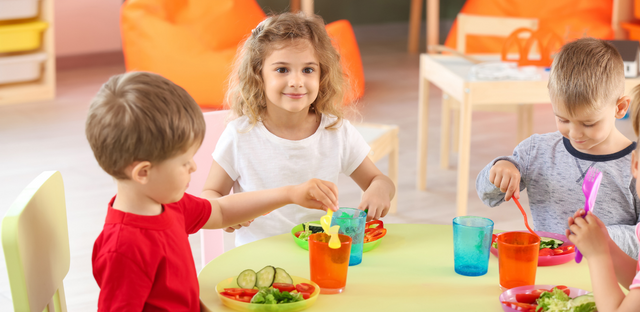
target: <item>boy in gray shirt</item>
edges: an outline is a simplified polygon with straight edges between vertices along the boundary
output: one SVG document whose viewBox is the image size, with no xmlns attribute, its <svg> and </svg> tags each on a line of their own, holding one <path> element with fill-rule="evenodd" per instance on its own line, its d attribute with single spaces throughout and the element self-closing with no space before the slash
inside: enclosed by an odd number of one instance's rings
<svg viewBox="0 0 640 312">
<path fill-rule="evenodd" d="M 584 207 L 585 201 L 582 185 L 587 168 L 594 167 L 604 173 L 593 212 L 604 222 L 612 239 L 626 253 L 634 258 L 638 258 L 638 243 L 635 236 L 635 225 L 639 222 L 640 202 L 635 191 L 635 181 L 630 173 L 631 153 L 637 145 L 624 136 L 615 126 L 615 120 L 623 117 L 629 108 L 630 98 L 624 95 L 624 70 L 622 58 L 612 45 L 604 41 L 591 38 L 583 38 L 565 45 L 553 61 L 548 87 L 553 109 L 556 116 L 557 132 L 531 136 L 520 143 L 515 149 L 512 156 L 498 157 L 487 165 L 479 174 L 476 181 L 476 189 L 479 196 L 486 205 L 494 207 L 514 197 L 519 198 L 522 190 L 527 189 L 535 230 L 564 234 L 568 227 L 567 220 L 579 209 Z"/>
</svg>

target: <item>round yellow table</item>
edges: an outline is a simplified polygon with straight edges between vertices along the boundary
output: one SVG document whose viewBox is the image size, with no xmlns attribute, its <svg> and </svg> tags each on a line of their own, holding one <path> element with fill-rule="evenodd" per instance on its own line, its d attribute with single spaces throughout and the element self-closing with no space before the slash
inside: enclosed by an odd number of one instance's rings
<svg viewBox="0 0 640 312">
<path fill-rule="evenodd" d="M 498 259 L 490 254 L 489 269 L 486 275 L 478 277 L 466 277 L 454 273 L 452 225 L 400 224 L 385 224 L 388 233 L 377 248 L 364 254 L 362 264 L 349 267 L 346 287 L 344 293 L 333 295 L 320 295 L 315 304 L 305 311 L 475 311 L 503 311 L 498 298 L 501 293 L 499 285 Z M 203 311 L 233 311 L 221 304 L 215 289 L 216 284 L 227 278 L 236 276 L 245 269 L 259 270 L 267 265 L 284 268 L 291 275 L 309 278 L 309 263 L 308 252 L 295 245 L 292 236 L 288 233 L 257 241 L 228 251 L 207 264 L 199 274 L 200 294 Z M 558 266 L 538 267 L 536 284 L 563 285 L 592 291 L 587 263 L 584 259 L 579 265 L 573 261 Z"/>
</svg>

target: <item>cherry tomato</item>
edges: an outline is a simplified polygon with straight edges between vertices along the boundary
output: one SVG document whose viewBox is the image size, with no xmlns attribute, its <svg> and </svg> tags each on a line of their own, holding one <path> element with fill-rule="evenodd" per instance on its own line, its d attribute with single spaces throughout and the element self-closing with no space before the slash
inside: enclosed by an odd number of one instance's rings
<svg viewBox="0 0 640 312">
<path fill-rule="evenodd" d="M 225 290 L 224 292 L 228 294 L 233 296 L 240 295 L 255 295 L 258 291 L 258 289 L 235 288 L 225 288 Z"/>
<path fill-rule="evenodd" d="M 306 283 L 300 283 L 295 286 L 297 291 L 301 293 L 308 293 L 310 294 L 314 292 L 315 291 L 315 287 L 313 285 Z"/>
<path fill-rule="evenodd" d="M 299 231 L 295 233 L 295 235 L 294 233 L 295 237 L 299 238 L 299 236 L 303 233 L 305 232 L 303 231 Z"/>
<path fill-rule="evenodd" d="M 530 294 L 536 295 L 538 297 L 544 292 L 549 292 L 549 290 L 545 289 L 535 289 L 537 290 L 533 290 Z"/>
<path fill-rule="evenodd" d="M 274 283 L 273 282 L 272 287 L 277 289 L 281 291 L 281 292 L 284 291 L 290 292 L 296 289 L 296 286 L 292 285 L 294 284 L 282 283 Z"/>
<path fill-rule="evenodd" d="M 508 306 L 513 309 L 516 309 L 517 311 L 534 312 L 536 311 L 537 305 L 535 304 L 531 304 L 515 302 L 509 302 L 503 301 L 502 303 Z"/>
<path fill-rule="evenodd" d="M 570 295 L 570 290 L 567 286 L 561 285 L 555 287 L 561 290 L 568 296 Z"/>
<path fill-rule="evenodd" d="M 557 254 L 564 254 L 573 253 L 575 250 L 575 246 L 573 245 L 569 245 L 571 246 L 561 246 L 557 248 L 553 249 L 554 253 Z"/>
<path fill-rule="evenodd" d="M 309 299 L 311 295 L 308 293 L 301 293 L 304 300 L 305 300 Z"/>
<path fill-rule="evenodd" d="M 517 302 L 521 303 L 525 303 L 532 304 L 537 302 L 535 301 L 539 298 L 540 294 L 526 293 L 519 293 L 521 294 L 516 294 L 515 298 Z"/>
<path fill-rule="evenodd" d="M 226 295 L 227 294 L 232 296 L 241 295 L 244 293 L 244 289 L 240 288 L 225 288 Z"/>
<path fill-rule="evenodd" d="M 539 250 L 539 256 L 550 256 L 555 254 L 552 249 L 548 248 L 544 248 Z"/>
<path fill-rule="evenodd" d="M 225 290 L 225 292 L 221 292 L 220 294 L 227 298 L 235 300 L 237 295 L 232 295 L 228 294 Z"/>
<path fill-rule="evenodd" d="M 492 234 L 492 243 L 493 243 L 497 242 L 498 238 L 499 237 L 495 234 Z"/>
<path fill-rule="evenodd" d="M 250 303 L 250 302 L 253 297 L 253 295 L 238 295 L 235 300 L 243 302 Z"/>
</svg>

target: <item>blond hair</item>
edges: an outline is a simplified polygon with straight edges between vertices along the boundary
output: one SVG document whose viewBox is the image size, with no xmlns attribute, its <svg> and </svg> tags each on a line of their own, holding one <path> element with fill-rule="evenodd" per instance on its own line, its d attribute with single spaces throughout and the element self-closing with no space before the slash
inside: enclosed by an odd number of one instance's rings
<svg viewBox="0 0 640 312">
<path fill-rule="evenodd" d="M 603 40 L 592 38 L 582 38 L 564 45 L 553 61 L 548 84 L 549 93 L 552 101 L 562 103 L 570 114 L 573 115 L 585 109 L 589 111 L 600 109 L 602 104 L 615 103 L 624 92 L 624 66 L 622 58 L 614 46 Z"/>
<path fill-rule="evenodd" d="M 91 102 L 86 123 L 86 135 L 98 163 L 107 173 L 117 179 L 129 179 L 124 172 L 127 166 L 137 161 L 149 161 L 153 164 L 159 163 L 187 150 L 195 144 L 201 145 L 205 131 L 205 122 L 200 108 L 185 90 L 163 77 L 155 74 L 143 72 L 131 72 L 112 77 L 103 85 Z"/>
<path fill-rule="evenodd" d="M 255 28 L 239 50 L 230 79 L 227 95 L 227 102 L 236 117 L 246 115 L 253 126 L 266 114 L 266 96 L 262 73 L 265 58 L 274 50 L 290 44 L 297 44 L 296 40 L 305 40 L 310 43 L 318 58 L 320 70 L 320 78 L 319 91 L 316 99 L 312 104 L 312 109 L 317 115 L 326 114 L 336 116 L 337 120 L 326 128 L 331 128 L 340 123 L 343 118 L 342 103 L 344 99 L 347 87 L 345 75 L 342 70 L 339 53 L 335 50 L 327 33 L 322 19 L 317 15 L 307 16 L 302 13 L 285 13 L 277 15 L 269 16 Z"/>
</svg>

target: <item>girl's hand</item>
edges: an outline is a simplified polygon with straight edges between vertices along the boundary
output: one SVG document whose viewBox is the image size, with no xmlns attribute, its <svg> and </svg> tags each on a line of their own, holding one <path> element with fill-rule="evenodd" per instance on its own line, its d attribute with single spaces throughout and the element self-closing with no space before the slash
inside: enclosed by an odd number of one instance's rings
<svg viewBox="0 0 640 312">
<path fill-rule="evenodd" d="M 336 211 L 338 210 L 338 188 L 334 183 L 317 179 L 312 179 L 304 183 L 293 187 L 290 195 L 293 203 L 307 208 L 324 210 L 325 211 L 329 209 Z"/>
<path fill-rule="evenodd" d="M 588 212 L 585 218 L 579 216 L 573 218 L 573 224 L 570 225 L 568 235 L 567 236 L 570 241 L 573 242 L 583 255 L 588 258 L 599 255 L 609 255 L 608 239 L 608 235 L 604 234 L 602 228 L 604 225 L 601 220 L 590 212 Z"/>
<path fill-rule="evenodd" d="M 568 225 L 569 227 L 575 223 L 575 218 L 582 217 L 586 214 L 584 209 L 578 209 L 575 213 L 573 217 L 569 217 L 568 220 Z M 611 239 L 608 233 L 608 229 L 607 229 L 605 224 L 598 218 L 596 217 L 597 222 L 600 228 L 607 239 Z M 568 228 L 565 232 L 565 234 L 567 238 L 571 235 L 571 232 Z"/>
<path fill-rule="evenodd" d="M 490 171 L 489 181 L 493 184 L 503 192 L 505 193 L 505 201 L 509 201 L 513 195 L 516 199 L 520 199 L 520 194 L 519 185 L 521 176 L 519 171 L 514 164 L 508 161 L 504 160 L 500 160 L 493 165 Z"/>
<path fill-rule="evenodd" d="M 358 209 L 365 211 L 368 208 L 367 221 L 376 220 L 386 216 L 390 208 L 390 200 L 388 195 L 385 196 L 385 194 L 380 192 L 376 192 L 370 189 L 369 189 L 363 193 L 362 201 L 358 207 Z"/>
</svg>

